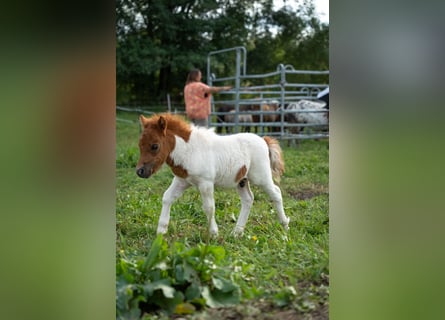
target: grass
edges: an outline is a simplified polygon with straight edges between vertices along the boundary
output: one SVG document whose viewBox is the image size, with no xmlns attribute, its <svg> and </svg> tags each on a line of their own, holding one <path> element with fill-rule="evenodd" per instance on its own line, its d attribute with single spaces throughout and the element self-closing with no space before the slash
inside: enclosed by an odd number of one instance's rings
<svg viewBox="0 0 445 320">
<path fill-rule="evenodd" d="M 219 237 L 208 239 L 207 220 L 201 208 L 201 200 L 197 189 L 191 188 L 172 206 L 170 225 L 165 238 L 169 243 L 180 242 L 190 247 L 205 243 L 225 248 L 227 266 L 233 270 L 233 278 L 242 289 L 242 306 L 220 310 L 209 309 L 201 311 L 199 319 L 223 319 L 229 317 L 248 317 L 256 314 L 256 318 L 279 317 L 292 319 L 302 314 L 310 318 L 327 319 L 329 284 L 328 254 L 329 226 L 328 204 L 329 200 L 328 185 L 328 140 L 316 140 L 302 141 L 294 147 L 289 147 L 282 143 L 286 166 L 286 172 L 280 183 L 286 213 L 291 219 L 289 232 L 285 232 L 278 222 L 275 211 L 266 194 L 261 190 L 252 185 L 255 200 L 242 238 L 236 240 L 231 234 L 240 209 L 240 201 L 235 190 L 227 189 L 215 189 L 216 218 L 219 228 Z M 149 249 L 146 245 L 155 239 L 157 224 L 162 204 L 162 195 L 169 185 L 173 176 L 168 167 L 164 166 L 156 175 L 148 179 L 139 179 L 135 173 L 135 166 L 138 159 L 138 146 L 139 126 L 136 114 L 119 112 L 118 118 L 131 121 L 117 121 L 116 167 L 117 183 L 116 197 L 117 233 L 117 257 L 147 255 Z"/>
</svg>

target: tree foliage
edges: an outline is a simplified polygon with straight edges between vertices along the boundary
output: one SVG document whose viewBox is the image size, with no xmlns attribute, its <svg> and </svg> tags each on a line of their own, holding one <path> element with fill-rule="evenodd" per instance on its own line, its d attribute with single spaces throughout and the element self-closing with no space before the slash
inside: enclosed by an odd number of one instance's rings
<svg viewBox="0 0 445 320">
<path fill-rule="evenodd" d="M 180 100 L 186 76 L 189 70 L 195 67 L 205 70 L 208 52 L 244 45 L 248 50 L 247 69 L 249 74 L 272 72 L 279 63 L 292 64 L 298 69 L 326 70 L 329 66 L 328 59 L 328 25 L 322 24 L 314 13 L 314 8 L 311 0 L 303 0 L 297 9 L 285 6 L 276 10 L 273 6 L 273 0 L 116 0 L 117 65 L 117 100 L 119 104 L 156 102 L 164 99 L 169 92 L 173 99 Z M 228 66 L 233 62 L 225 61 Z"/>
</svg>

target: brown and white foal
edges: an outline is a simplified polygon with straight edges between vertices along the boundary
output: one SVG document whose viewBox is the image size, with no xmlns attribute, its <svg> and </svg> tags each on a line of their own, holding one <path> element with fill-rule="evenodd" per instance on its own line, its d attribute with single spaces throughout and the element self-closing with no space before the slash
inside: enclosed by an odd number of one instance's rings
<svg viewBox="0 0 445 320">
<path fill-rule="evenodd" d="M 285 215 L 280 188 L 273 181 L 273 175 L 277 181 L 284 171 L 284 165 L 281 149 L 277 140 L 267 137 L 262 138 L 254 134 L 245 133 L 223 136 L 216 135 L 213 130 L 191 125 L 180 117 L 170 114 L 162 114 L 147 118 L 141 115 L 140 120 L 143 131 L 139 139 L 140 156 L 136 171 L 137 175 L 142 178 L 147 178 L 159 170 L 165 162 L 169 165 L 174 175 L 173 181 L 163 195 L 162 210 L 158 224 L 157 233 L 167 233 L 170 216 L 170 209 L 173 202 L 182 195 L 185 190 L 191 186 L 196 186 L 199 190 L 202 198 L 203 208 L 208 218 L 210 235 L 217 235 L 218 229 L 215 219 L 214 186 L 237 188 L 241 201 L 241 211 L 233 235 L 239 235 L 243 233 L 254 198 L 250 188 L 250 183 L 260 186 L 270 197 L 276 208 L 279 220 L 284 229 L 288 230 L 289 218 Z"/>
</svg>

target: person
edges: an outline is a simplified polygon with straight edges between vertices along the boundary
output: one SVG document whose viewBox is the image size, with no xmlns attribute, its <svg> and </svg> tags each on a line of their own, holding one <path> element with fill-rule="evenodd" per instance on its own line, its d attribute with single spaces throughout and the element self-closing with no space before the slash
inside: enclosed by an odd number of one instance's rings
<svg viewBox="0 0 445 320">
<path fill-rule="evenodd" d="M 214 86 L 209 86 L 201 82 L 202 75 L 200 69 L 194 69 L 189 72 L 184 89 L 184 97 L 187 117 L 192 121 L 192 123 L 198 126 L 208 126 L 208 119 L 211 112 L 211 108 L 210 104 L 211 98 L 211 94 L 226 90 L 230 90 L 233 86 L 222 86 L 218 87 Z"/>
</svg>

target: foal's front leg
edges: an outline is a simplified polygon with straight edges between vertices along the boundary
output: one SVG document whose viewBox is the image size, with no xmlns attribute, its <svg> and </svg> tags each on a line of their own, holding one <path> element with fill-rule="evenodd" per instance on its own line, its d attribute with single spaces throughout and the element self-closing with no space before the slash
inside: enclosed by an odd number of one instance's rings
<svg viewBox="0 0 445 320">
<path fill-rule="evenodd" d="M 175 200 L 181 196 L 188 187 L 191 185 L 183 179 L 179 178 L 175 176 L 170 186 L 165 192 L 163 196 L 162 203 L 162 209 L 158 224 L 157 234 L 166 234 L 170 218 L 170 211 L 171 205 Z"/>
<path fill-rule="evenodd" d="M 215 236 L 218 234 L 218 227 L 215 220 L 215 215 L 214 192 L 214 186 L 212 182 L 203 182 L 198 186 L 202 199 L 203 209 L 207 216 L 209 225 L 209 229 L 210 235 Z"/>
</svg>

